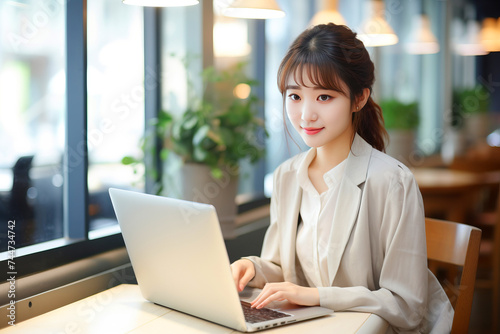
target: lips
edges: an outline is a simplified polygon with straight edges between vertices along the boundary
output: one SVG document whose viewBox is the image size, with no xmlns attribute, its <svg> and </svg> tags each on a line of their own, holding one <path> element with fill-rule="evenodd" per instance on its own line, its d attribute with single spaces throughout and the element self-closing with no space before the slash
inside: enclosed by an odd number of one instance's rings
<svg viewBox="0 0 500 334">
<path fill-rule="evenodd" d="M 302 128 L 307 135 L 314 135 L 320 132 L 323 128 L 315 128 L 309 127 L 306 127 Z"/>
</svg>

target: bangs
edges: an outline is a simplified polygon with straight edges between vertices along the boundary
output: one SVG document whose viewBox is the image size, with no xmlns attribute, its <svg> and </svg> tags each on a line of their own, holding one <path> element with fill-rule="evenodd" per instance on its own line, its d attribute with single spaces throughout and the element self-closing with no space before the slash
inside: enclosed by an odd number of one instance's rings
<svg viewBox="0 0 500 334">
<path fill-rule="evenodd" d="M 290 78 L 292 78 L 299 86 L 308 87 L 305 83 L 308 81 L 314 87 L 318 87 L 322 89 L 336 91 L 349 98 L 352 98 L 347 86 L 342 79 L 338 69 L 334 66 L 333 62 L 329 60 L 317 53 L 313 53 L 308 55 L 300 54 L 293 55 L 282 64 L 278 78 L 278 84 L 281 94 L 284 94 Z"/>
</svg>

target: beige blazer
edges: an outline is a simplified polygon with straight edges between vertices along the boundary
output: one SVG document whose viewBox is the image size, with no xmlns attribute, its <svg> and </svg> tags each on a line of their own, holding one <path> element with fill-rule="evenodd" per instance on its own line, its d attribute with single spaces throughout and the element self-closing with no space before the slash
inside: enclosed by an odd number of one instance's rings
<svg viewBox="0 0 500 334">
<path fill-rule="evenodd" d="M 454 310 L 437 280 L 427 268 L 424 213 L 420 191 L 409 169 L 396 160 L 373 148 L 357 134 L 346 162 L 345 174 L 341 181 L 339 196 L 332 221 L 332 227 L 329 239 L 328 274 L 331 285 L 327 287 L 318 287 L 321 305 L 336 310 L 349 310 L 375 313 L 388 321 L 393 332 L 450 333 Z M 296 175 L 297 170 L 306 153 L 302 153 L 281 164 L 274 173 L 274 184 L 271 202 L 271 222 L 265 237 L 261 257 L 248 257 L 255 265 L 256 275 L 249 285 L 262 288 L 266 282 L 288 281 L 303 286 L 308 285 L 296 256 L 296 236 L 301 196 L 301 190 Z"/>
</svg>

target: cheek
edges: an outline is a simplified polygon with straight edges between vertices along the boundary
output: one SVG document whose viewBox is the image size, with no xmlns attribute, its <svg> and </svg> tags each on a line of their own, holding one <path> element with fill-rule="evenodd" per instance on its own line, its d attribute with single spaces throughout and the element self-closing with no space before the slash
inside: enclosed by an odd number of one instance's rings
<svg viewBox="0 0 500 334">
<path fill-rule="evenodd" d="M 331 110 L 326 111 L 322 114 L 325 120 L 327 119 L 330 122 L 337 123 L 341 123 L 350 122 L 352 118 L 351 114 L 352 114 L 348 104 L 342 103 L 343 104 L 339 104 L 333 108 L 329 109 Z"/>
<path fill-rule="evenodd" d="M 287 103 L 286 106 L 286 113 L 290 121 L 294 124 L 298 121 L 300 122 L 301 117 L 301 113 L 299 109 L 298 109 L 296 105 L 289 103 Z"/>
</svg>

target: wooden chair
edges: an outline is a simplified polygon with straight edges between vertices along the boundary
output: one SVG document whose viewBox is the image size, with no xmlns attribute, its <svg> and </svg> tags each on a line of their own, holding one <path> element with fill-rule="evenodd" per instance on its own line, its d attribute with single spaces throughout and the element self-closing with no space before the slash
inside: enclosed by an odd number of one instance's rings
<svg viewBox="0 0 500 334">
<path fill-rule="evenodd" d="M 492 309 L 492 333 L 499 333 L 500 301 L 500 171 L 497 172 L 486 174 L 485 184 L 490 187 L 490 195 L 488 199 L 492 202 L 489 207 L 486 203 L 482 210 L 473 215 L 472 219 L 475 225 L 483 231 L 483 236 L 480 247 L 478 267 L 478 273 L 476 283 L 477 288 L 491 289 Z"/>
<path fill-rule="evenodd" d="M 451 334 L 468 332 L 473 297 L 481 235 L 481 230 L 473 226 L 430 218 L 426 218 L 426 228 L 427 256 L 429 260 L 462 267 L 460 280 L 458 284 L 458 288 L 452 289 L 448 289 L 448 295 L 455 311 Z"/>
<path fill-rule="evenodd" d="M 458 170 L 476 173 L 481 180 L 477 200 L 470 200 L 474 207 L 468 214 L 464 222 L 482 229 L 482 237 L 479 255 L 476 284 L 476 288 L 481 289 L 487 289 L 491 290 L 491 310 L 492 308 L 491 327 L 492 333 L 500 333 L 500 238 L 500 148 L 488 148 L 486 157 L 480 155 L 474 158 L 469 157 L 456 160 L 450 167 Z"/>
</svg>

